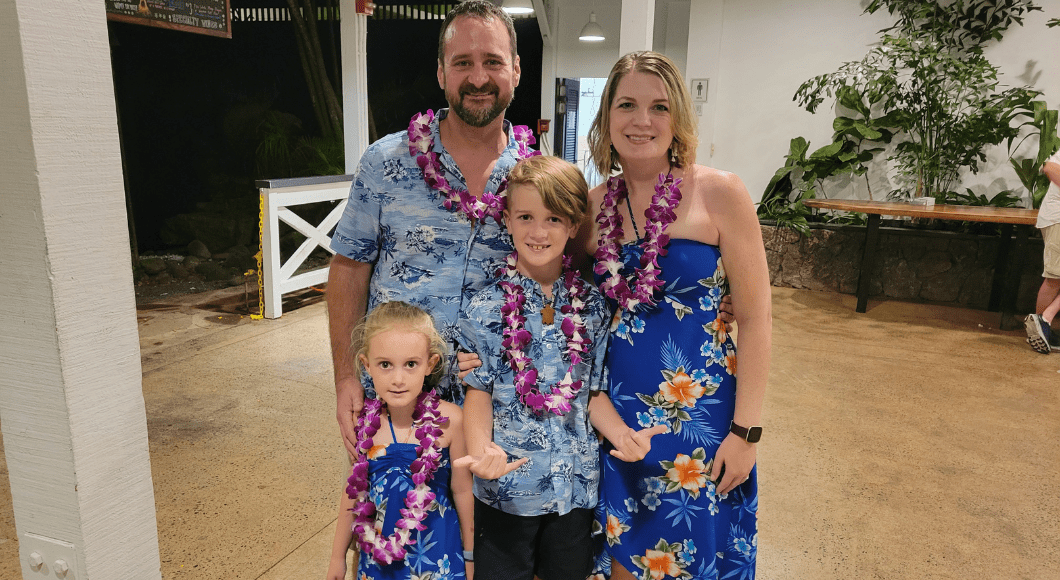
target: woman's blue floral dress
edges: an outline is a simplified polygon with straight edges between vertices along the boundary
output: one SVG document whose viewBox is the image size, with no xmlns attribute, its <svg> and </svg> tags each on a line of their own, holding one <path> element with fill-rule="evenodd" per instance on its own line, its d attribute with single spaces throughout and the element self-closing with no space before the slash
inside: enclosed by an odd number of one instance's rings
<svg viewBox="0 0 1060 580">
<path fill-rule="evenodd" d="M 719 247 L 679 238 L 669 243 L 667 255 L 658 259 L 665 282 L 656 307 L 639 307 L 636 312 L 619 311 L 614 315 L 608 361 L 611 401 L 627 424 L 634 427 L 669 426 L 670 432 L 653 437 L 651 450 L 642 462 L 627 463 L 611 457 L 604 448 L 600 516 L 607 554 L 639 578 L 657 580 L 669 577 L 683 579 L 754 579 L 757 542 L 757 472 L 753 469 L 747 482 L 721 497 L 708 477 L 717 448 L 728 433 L 735 406 L 735 346 L 717 315 L 717 304 L 728 289 Z M 621 249 L 626 275 L 639 265 L 640 248 L 630 243 Z"/>
<path fill-rule="evenodd" d="M 406 547 L 408 553 L 405 559 L 383 566 L 361 550 L 358 561 L 357 580 L 462 580 L 466 578 L 460 527 L 455 506 L 452 500 L 449 487 L 451 468 L 448 449 L 442 449 L 442 462 L 429 485 L 436 497 L 424 522 L 426 530 L 412 532 L 416 543 Z M 416 443 L 391 443 L 384 448 L 374 448 L 369 454 L 369 497 L 377 506 L 377 529 L 388 535 L 394 533 L 396 521 L 402 517 L 399 511 L 405 507 L 405 495 L 414 487 L 409 467 L 416 458 Z"/>
</svg>

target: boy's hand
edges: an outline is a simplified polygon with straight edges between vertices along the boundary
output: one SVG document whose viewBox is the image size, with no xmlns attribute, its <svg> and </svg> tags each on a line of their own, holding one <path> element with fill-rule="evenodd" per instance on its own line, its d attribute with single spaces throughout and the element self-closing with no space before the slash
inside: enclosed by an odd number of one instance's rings
<svg viewBox="0 0 1060 580">
<path fill-rule="evenodd" d="M 725 294 L 719 303 L 718 310 L 718 317 L 724 322 L 726 332 L 729 333 L 732 331 L 732 324 L 735 320 L 734 313 L 732 306 L 731 294 Z"/>
<path fill-rule="evenodd" d="M 485 449 L 482 456 L 474 456 L 466 455 L 453 461 L 453 467 L 468 467 L 474 475 L 482 479 L 497 479 L 524 465 L 530 458 L 522 458 L 512 462 L 507 462 L 507 453 L 494 442 L 490 442 Z"/>
<path fill-rule="evenodd" d="M 627 462 L 641 461 L 651 449 L 650 441 L 652 437 L 669 431 L 669 425 L 657 425 L 657 426 L 637 431 L 630 428 L 616 441 L 611 441 L 615 448 L 609 453 L 614 457 Z"/>
<path fill-rule="evenodd" d="M 457 357 L 459 369 L 458 377 L 462 380 L 473 370 L 481 366 L 481 361 L 476 353 L 472 353 L 464 351 L 457 351 Z"/>
</svg>

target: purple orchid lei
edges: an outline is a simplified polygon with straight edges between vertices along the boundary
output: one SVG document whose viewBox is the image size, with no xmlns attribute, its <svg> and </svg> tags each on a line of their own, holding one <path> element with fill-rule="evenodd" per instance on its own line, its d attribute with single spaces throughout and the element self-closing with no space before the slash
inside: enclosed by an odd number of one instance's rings
<svg viewBox="0 0 1060 580">
<path fill-rule="evenodd" d="M 375 527 L 376 506 L 368 496 L 368 452 L 373 448 L 373 438 L 380 427 L 383 403 L 377 399 L 366 400 L 357 424 L 357 456 L 345 491 L 356 503 L 353 509 L 353 531 L 362 550 L 384 566 L 406 558 L 405 546 L 416 543 L 411 537 L 412 530 L 426 530 L 423 522 L 436 495 L 428 487 L 441 462 L 441 452 L 437 441 L 442 432 L 439 426 L 446 419 L 439 414 L 439 397 L 432 389 L 419 395 L 413 414 L 413 422 L 418 443 L 416 449 L 417 457 L 410 466 L 414 488 L 406 494 L 405 509 L 400 510 L 403 517 L 397 521 L 394 534 L 383 536 Z"/>
<path fill-rule="evenodd" d="M 601 211 L 596 220 L 600 227 L 600 244 L 594 255 L 595 261 L 594 272 L 601 275 L 607 273 L 609 277 L 598 287 L 604 294 L 617 301 L 621 308 L 632 311 L 641 303 L 654 305 L 653 293 L 665 283 L 660 277 L 661 272 L 657 260 L 659 256 L 665 256 L 669 237 L 666 233 L 666 228 L 676 220 L 675 208 L 679 205 L 682 196 L 678 186 L 682 180 L 673 178 L 672 174 L 660 175 L 650 206 L 646 211 L 645 238 L 640 244 L 643 251 L 640 261 L 641 267 L 636 269 L 632 276 L 634 282 L 632 290 L 628 279 L 619 272 L 623 265 L 619 251 L 619 242 L 623 236 L 622 223 L 623 219 L 616 208 L 629 194 L 624 180 L 618 176 L 609 179 Z"/>
<path fill-rule="evenodd" d="M 444 206 L 451 211 L 455 204 L 471 221 L 483 219 L 488 216 L 493 217 L 499 224 L 506 205 L 507 178 L 502 182 L 496 193 L 485 192 L 480 200 L 464 189 L 454 189 L 444 176 L 438 153 L 433 151 L 434 142 L 430 127 L 434 119 L 434 113 L 429 109 L 426 113 L 418 113 L 412 117 L 408 129 L 409 150 L 423 172 L 424 180 L 428 187 L 441 191 L 445 196 Z M 516 156 L 521 160 L 542 154 L 529 148 L 537 142 L 528 126 L 521 125 L 512 128 L 517 148 Z"/>
<path fill-rule="evenodd" d="M 515 375 L 514 384 L 521 403 L 540 413 L 547 410 L 561 417 L 572 409 L 570 401 L 576 397 L 582 386 L 582 380 L 573 380 L 571 372 L 591 347 L 591 341 L 586 335 L 586 329 L 582 316 L 588 291 L 586 284 L 571 267 L 571 257 L 563 256 L 564 282 L 570 293 L 570 303 L 561 307 L 561 311 L 565 316 L 561 324 L 561 329 L 567 340 L 565 357 L 570 363 L 564 378 L 545 395 L 538 387 L 538 373 L 532 361 L 523 350 L 531 341 L 531 334 L 524 326 L 526 319 L 522 312 L 526 301 L 522 285 L 508 280 L 500 281 L 499 285 L 505 293 L 506 304 L 501 309 L 505 325 L 503 335 L 504 358 Z M 506 267 L 501 270 L 510 279 L 516 272 L 517 253 L 513 252 L 506 260 Z"/>
</svg>

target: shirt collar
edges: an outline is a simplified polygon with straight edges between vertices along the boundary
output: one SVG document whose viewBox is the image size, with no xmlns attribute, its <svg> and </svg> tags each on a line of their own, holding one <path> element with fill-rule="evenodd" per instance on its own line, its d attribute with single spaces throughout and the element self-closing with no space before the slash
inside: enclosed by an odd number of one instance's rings
<svg viewBox="0 0 1060 580">
<path fill-rule="evenodd" d="M 534 280 L 516 271 L 511 280 L 521 286 L 528 297 L 534 297 L 535 301 L 544 302 L 544 296 L 540 284 Z M 558 297 L 563 296 L 566 302 L 567 291 L 562 274 L 552 285 L 553 305 Z"/>
</svg>

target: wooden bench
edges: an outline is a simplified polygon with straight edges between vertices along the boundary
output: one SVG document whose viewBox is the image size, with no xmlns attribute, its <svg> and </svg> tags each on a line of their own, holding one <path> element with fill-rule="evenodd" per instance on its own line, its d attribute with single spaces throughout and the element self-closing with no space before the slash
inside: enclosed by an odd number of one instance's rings
<svg viewBox="0 0 1060 580">
<path fill-rule="evenodd" d="M 875 268 L 881 216 L 904 216 L 959 221 L 1002 223 L 988 309 L 1001 312 L 1001 328 L 1008 329 L 1018 326 L 1013 316 L 1016 298 L 1019 288 L 1019 274 L 1022 270 L 1024 247 L 1029 234 L 1036 222 L 1038 210 L 981 206 L 943 205 L 926 206 L 905 202 L 880 202 L 870 201 L 813 199 L 802 202 L 807 206 L 813 208 L 866 213 L 868 217 L 865 245 L 859 275 L 856 312 L 866 312 L 870 276 Z M 1017 227 L 1015 248 L 1011 247 L 1011 233 Z M 1011 249 L 1013 260 L 1010 265 L 1008 258 Z M 1010 270 L 1014 275 L 1005 276 Z"/>
</svg>

